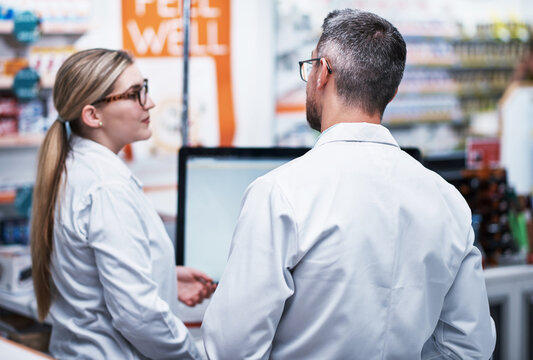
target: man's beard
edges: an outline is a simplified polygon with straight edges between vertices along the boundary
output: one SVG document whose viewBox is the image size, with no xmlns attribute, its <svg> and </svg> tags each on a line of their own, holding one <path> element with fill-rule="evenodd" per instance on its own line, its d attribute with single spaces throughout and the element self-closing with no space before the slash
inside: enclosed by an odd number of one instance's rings
<svg viewBox="0 0 533 360">
<path fill-rule="evenodd" d="M 314 98 L 308 94 L 307 93 L 306 106 L 306 113 L 307 121 L 309 125 L 311 128 L 320 132 L 321 130 L 321 110 L 320 113 L 316 102 Z"/>
</svg>

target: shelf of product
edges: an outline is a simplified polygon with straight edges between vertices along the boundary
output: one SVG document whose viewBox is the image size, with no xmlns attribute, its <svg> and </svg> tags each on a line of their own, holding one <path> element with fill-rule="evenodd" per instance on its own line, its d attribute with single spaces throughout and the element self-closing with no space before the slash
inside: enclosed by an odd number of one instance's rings
<svg viewBox="0 0 533 360">
<path fill-rule="evenodd" d="M 11 90 L 14 78 L 17 72 L 27 67 L 33 68 L 39 75 L 41 88 L 46 88 L 51 89 L 53 86 L 55 75 L 57 71 L 66 58 L 76 51 L 72 45 L 54 46 L 53 47 L 45 46 L 32 46 L 26 58 L 17 57 L 9 58 L 0 57 L 0 90 Z"/>
<path fill-rule="evenodd" d="M 49 122 L 48 116 L 46 108 L 48 105 L 44 103 L 44 99 L 37 99 L 32 101 L 20 103 L 11 95 L 0 96 L 0 148 L 29 147 L 39 146 L 44 136 L 44 131 L 48 128 Z"/>
<path fill-rule="evenodd" d="M 0 204 L 12 204 L 15 200 L 16 195 L 16 191 L 14 189 L 11 189 L 7 190 L 0 190 Z"/>
<path fill-rule="evenodd" d="M 87 32 L 90 28 L 90 24 L 87 22 L 43 22 L 40 26 L 42 35 L 82 35 Z M 5 35 L 12 34 L 14 26 L 13 20 L 0 20 L 0 34 Z"/>
<path fill-rule="evenodd" d="M 449 143 L 461 146 L 465 144 L 464 137 L 468 135 L 472 117 L 483 113 L 496 111 L 498 100 L 512 81 L 516 64 L 530 52 L 529 40 L 532 36 L 532 32 L 528 25 L 523 23 L 497 24 L 478 24 L 475 32 L 466 36 L 466 30 L 456 23 L 418 23 L 406 22 L 399 25 L 407 44 L 407 56 L 406 69 L 397 96 L 388 106 L 383 117 L 383 124 L 392 129 L 406 129 L 412 126 L 413 137 L 420 137 L 420 132 L 416 128 L 421 125 L 439 128 L 435 134 L 443 133 L 440 124 L 454 129 L 446 133 L 450 135 Z M 279 48 L 277 66 L 278 92 L 284 95 L 277 98 L 277 112 L 280 124 L 305 111 L 304 96 L 298 96 L 294 102 L 286 101 L 293 94 L 300 94 L 292 76 L 294 70 L 292 66 L 296 61 L 296 51 L 289 52 L 287 46 Z M 278 141 L 284 141 L 288 134 L 282 134 L 284 127 L 278 125 Z M 423 146 L 422 150 L 431 152 L 434 145 L 428 144 Z M 308 25 L 302 19 L 294 24 L 301 28 L 302 23 Z M 300 139 L 306 139 L 305 131 L 301 131 Z M 313 34 L 307 33 L 306 42 Z M 297 53 L 301 57 L 306 55 Z"/>
<path fill-rule="evenodd" d="M 424 162 L 425 166 L 437 172 L 458 189 L 467 202 L 472 212 L 472 225 L 476 240 L 475 245 L 479 247 L 482 253 L 485 267 L 493 266 L 532 263 L 533 257 L 531 245 L 533 241 L 533 226 L 531 214 L 532 210 L 530 196 L 517 196 L 514 190 L 507 180 L 507 175 L 505 169 L 495 167 L 494 164 L 487 163 L 481 164 L 469 160 L 475 153 L 459 152 L 455 154 L 437 155 L 425 157 Z M 471 170 L 466 166 L 476 167 Z"/>
<path fill-rule="evenodd" d="M 399 93 L 396 99 L 387 106 L 383 118 L 384 124 L 393 123 L 410 123 L 439 122 L 445 121 L 454 122 L 458 122 L 462 121 L 462 114 L 459 101 L 453 92 L 451 92 L 435 95 L 424 95 L 420 94 L 413 96 L 406 95 L 403 93 Z"/>
<path fill-rule="evenodd" d="M 416 118 L 411 117 L 409 118 L 402 118 L 388 119 L 384 117 L 383 121 L 383 125 L 389 128 L 389 129 L 408 128 L 412 127 L 416 125 L 448 125 L 460 128 L 468 126 L 468 122 L 463 119 L 459 119 L 447 118 L 438 114 L 433 116 L 429 115 L 428 116 Z"/>
<path fill-rule="evenodd" d="M 13 85 L 14 80 L 13 76 L 0 75 L 0 90 L 11 90 Z M 41 76 L 40 85 L 41 88 L 50 89 L 52 88 L 54 83 L 54 77 L 49 75 L 45 77 Z"/>
<path fill-rule="evenodd" d="M 6 149 L 12 153 L 12 148 L 22 148 L 17 152 L 23 152 L 39 146 L 50 123 L 54 119 L 56 113 L 52 103 L 50 90 L 53 86 L 56 72 L 67 57 L 76 50 L 72 43 L 89 29 L 90 19 L 91 0 L 56 0 L 52 1 L 44 0 L 34 0 L 32 1 L 11 1 L 0 4 L 0 37 L 7 37 L 12 35 L 15 26 L 14 22 L 18 14 L 29 12 L 37 16 L 39 20 L 39 29 L 42 36 L 53 35 L 53 42 L 37 38 L 31 45 L 24 43 L 15 44 L 11 41 L 6 41 L 6 50 L 0 56 L 0 149 Z M 30 72 L 26 68 L 33 70 L 37 73 L 38 88 L 34 84 L 28 85 L 28 89 L 22 88 L 13 89 L 16 76 L 22 71 Z M 31 92 L 31 96 L 22 99 L 23 95 Z M 20 97 L 20 102 L 15 98 L 15 94 Z M 46 46 L 40 44 L 55 44 Z M 0 183 L 0 187 L 6 184 Z"/>
<path fill-rule="evenodd" d="M 493 32 L 484 31 L 491 26 L 480 25 L 475 37 L 466 39 L 462 37 L 410 35 L 406 37 L 408 52 L 406 71 L 395 100 L 389 104 L 383 118 L 383 124 L 396 132 L 408 144 L 413 145 L 415 141 L 426 154 L 438 149 L 425 139 L 434 139 L 454 145 L 454 149 L 465 144 L 465 137 L 474 132 L 472 121 L 482 115 L 496 114 L 499 99 L 512 81 L 516 64 L 529 54 L 530 46 L 527 40 L 531 35 L 529 29 L 526 37 L 519 38 L 516 31 L 512 32 L 513 36 L 506 41 L 492 36 Z M 420 131 L 419 126 L 430 126 L 435 129 Z M 451 127 L 449 131 L 443 132 L 444 125 Z M 485 119 L 498 117 L 485 115 Z M 526 25 L 520 29 L 528 29 Z M 443 136 L 449 137 L 446 141 Z"/>
<path fill-rule="evenodd" d="M 54 23 L 48 22 L 43 22 L 41 26 L 43 34 L 47 34 L 52 35 L 62 34 L 69 35 L 69 34 L 76 35 L 82 35 L 90 30 L 90 24 L 86 22 L 58 22 Z"/>
<path fill-rule="evenodd" d="M 517 196 L 507 182 L 505 170 L 486 170 L 465 171 L 458 187 L 472 209 L 473 215 L 473 226 L 478 239 L 486 254 L 486 265 L 497 265 L 522 264 L 531 261 L 531 238 L 533 226 L 531 219 L 531 197 Z"/>
<path fill-rule="evenodd" d="M 453 42 L 417 42 L 411 43 L 407 42 L 408 50 L 408 55 L 406 64 L 408 68 L 447 68 L 451 70 L 467 70 L 478 69 L 482 70 L 499 69 L 513 69 L 517 60 L 527 55 L 529 50 L 529 43 L 516 41 L 505 43 L 497 40 L 491 41 L 487 40 L 482 42 L 468 41 L 463 42 L 458 40 Z"/>
<path fill-rule="evenodd" d="M 0 6 L 0 34 L 8 34 L 12 33 L 14 26 L 14 20 L 19 12 L 33 12 L 40 20 L 41 32 L 44 34 L 53 34 L 80 35 L 86 32 L 89 28 L 92 4 L 92 0 L 56 0 L 52 1 L 48 0 L 16 1 L 4 1 Z"/>
<path fill-rule="evenodd" d="M 12 88 L 13 82 L 15 76 L 17 72 L 29 66 L 28 58 L 16 56 L 14 57 L 6 57 L 2 56 L 0 59 L 0 90 L 7 90 Z"/>
<path fill-rule="evenodd" d="M 497 101 L 512 81 L 517 62 L 531 51 L 530 41 L 533 36 L 533 27 L 522 20 L 522 14 L 512 14 L 512 6 L 501 5 L 497 13 L 488 15 L 481 12 L 474 17 L 463 18 L 464 14 L 475 8 L 456 2 L 372 1 L 349 1 L 349 6 L 366 8 L 387 18 L 397 27 L 407 43 L 407 61 L 403 79 L 395 99 L 387 107 L 382 121 L 385 125 L 400 132 L 405 145 L 412 146 L 420 144 L 424 153 L 445 150 L 436 143 L 448 143 L 448 152 L 464 145 L 472 123 L 486 112 L 495 113 Z M 307 58 L 319 39 L 323 12 L 317 11 L 317 7 L 330 9 L 339 6 L 339 2 L 326 1 L 312 6 L 300 1 L 283 1 L 277 8 L 279 29 L 276 47 L 276 115 L 275 131 L 278 143 L 305 145 L 312 145 L 308 131 L 305 126 L 305 95 L 304 86 L 297 77 L 297 61 Z M 397 11 L 400 2 L 403 11 Z"/>
<path fill-rule="evenodd" d="M 28 55 L 28 62 L 30 67 L 39 73 L 41 80 L 41 86 L 44 88 L 52 88 L 57 71 L 61 65 L 71 54 L 75 52 L 75 47 L 71 45 L 64 45 L 60 46 L 49 47 L 45 46 L 32 46 Z"/>
</svg>

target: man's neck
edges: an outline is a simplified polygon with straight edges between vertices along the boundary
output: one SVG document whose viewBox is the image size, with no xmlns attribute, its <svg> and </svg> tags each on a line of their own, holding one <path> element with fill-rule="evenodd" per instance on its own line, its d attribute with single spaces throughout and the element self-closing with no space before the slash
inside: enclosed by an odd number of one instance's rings
<svg viewBox="0 0 533 360">
<path fill-rule="evenodd" d="M 357 106 L 351 106 L 342 101 L 338 95 L 335 84 L 335 78 L 331 77 L 323 90 L 322 96 L 323 96 L 321 119 L 321 133 L 330 127 L 339 123 L 364 123 L 381 124 L 381 114 L 370 115 Z"/>
<path fill-rule="evenodd" d="M 365 123 L 380 124 L 381 122 L 380 113 L 372 116 L 368 114 L 361 109 L 357 107 L 346 106 L 339 101 L 336 97 L 334 101 L 329 101 L 324 103 L 324 107 L 322 111 L 321 133 L 330 127 L 339 123 Z"/>
</svg>

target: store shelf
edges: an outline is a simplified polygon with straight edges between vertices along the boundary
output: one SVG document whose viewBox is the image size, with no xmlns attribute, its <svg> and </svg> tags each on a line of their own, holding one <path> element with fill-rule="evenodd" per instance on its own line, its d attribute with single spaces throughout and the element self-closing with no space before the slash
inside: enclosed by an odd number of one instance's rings
<svg viewBox="0 0 533 360">
<path fill-rule="evenodd" d="M 453 44 L 466 45 L 470 44 L 477 45 L 499 45 L 506 46 L 527 45 L 527 42 L 516 38 L 509 39 L 507 42 L 501 39 L 495 38 L 468 37 L 462 36 L 458 34 L 454 35 L 446 34 L 429 34 L 402 32 L 402 35 L 406 43 L 413 42 L 447 42 Z"/>
<path fill-rule="evenodd" d="M 44 134 L 40 133 L 35 134 L 26 134 L 22 135 L 20 134 L 4 135 L 0 136 L 0 148 L 19 147 L 38 147 L 41 143 L 44 138 Z"/>
<path fill-rule="evenodd" d="M 41 30 L 43 34 L 47 35 L 81 35 L 87 32 L 90 28 L 89 22 L 43 22 L 41 25 Z M 12 34 L 14 26 L 13 21 L 9 20 L 0 20 L 0 34 Z"/>
<path fill-rule="evenodd" d="M 458 94 L 455 90 L 430 89 L 422 90 L 424 89 L 418 90 L 407 90 L 399 89 L 398 93 L 395 98 L 397 99 L 403 97 L 408 97 L 431 96 L 454 96 Z"/>
<path fill-rule="evenodd" d="M 11 88 L 13 84 L 13 77 L 5 76 L 0 76 L 0 89 L 3 90 L 7 89 L 11 89 Z"/>
<path fill-rule="evenodd" d="M 90 25 L 86 22 L 45 22 L 41 25 L 43 34 L 48 34 L 52 35 L 57 34 L 70 35 L 68 34 L 75 35 L 82 35 L 90 30 Z"/>
<path fill-rule="evenodd" d="M 431 34 L 430 35 L 422 34 L 406 33 L 408 34 L 402 33 L 403 38 L 406 43 L 417 42 L 451 42 L 456 41 L 457 37 L 451 35 Z"/>
<path fill-rule="evenodd" d="M 16 190 L 3 190 L 5 191 L 0 191 L 0 204 L 12 204 L 14 201 L 16 197 Z"/>
<path fill-rule="evenodd" d="M 414 62 L 407 62 L 405 66 L 406 70 L 430 69 L 446 69 L 446 70 L 456 65 L 454 64 L 456 63 L 448 62 L 432 62 L 434 63 L 428 62 L 418 61 Z"/>
<path fill-rule="evenodd" d="M 443 96 L 456 96 L 462 98 L 472 98 L 481 97 L 485 98 L 500 97 L 504 93 L 505 89 L 487 89 L 485 90 L 473 90 L 451 91 L 437 91 L 439 90 L 431 91 L 399 91 L 395 98 L 396 99 L 411 98 Z"/>
<path fill-rule="evenodd" d="M 11 89 L 13 85 L 14 78 L 10 76 L 0 76 L 0 90 L 11 90 Z M 40 85 L 41 83 L 41 88 L 50 89 L 53 87 L 54 82 L 54 78 L 50 76 L 43 76 L 44 77 L 41 77 Z"/>
<path fill-rule="evenodd" d="M 516 62 L 504 62 L 498 63 L 495 61 L 493 62 L 462 62 L 452 65 L 448 70 L 455 71 L 500 71 L 504 70 L 509 71 L 513 71 L 516 65 Z"/>
<path fill-rule="evenodd" d="M 453 62 L 455 63 L 441 62 L 430 63 L 424 62 L 411 62 L 406 64 L 406 69 L 408 70 L 429 69 L 427 70 L 436 69 L 443 69 L 451 71 L 503 71 L 501 70 L 513 71 L 515 67 L 516 63 L 499 63 L 499 64 L 495 62 L 491 63 L 483 62 Z"/>
<path fill-rule="evenodd" d="M 459 127 L 467 126 L 469 124 L 463 120 L 439 119 L 434 119 L 430 118 L 420 119 L 406 118 L 404 119 L 390 120 L 384 119 L 383 124 L 385 127 L 392 128 L 404 128 L 416 126 L 421 125 L 440 125 L 444 124 L 452 126 Z"/>
<path fill-rule="evenodd" d="M 471 98 L 499 98 L 503 95 L 504 91 L 505 90 L 500 90 L 494 89 L 496 90 L 489 90 L 481 91 L 483 90 L 464 91 L 458 92 L 456 95 L 462 99 Z"/>
</svg>

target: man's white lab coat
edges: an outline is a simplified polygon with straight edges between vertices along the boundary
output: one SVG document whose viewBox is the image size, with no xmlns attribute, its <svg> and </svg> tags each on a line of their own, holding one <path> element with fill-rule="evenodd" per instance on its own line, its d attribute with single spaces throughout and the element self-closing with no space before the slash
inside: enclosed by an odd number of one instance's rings
<svg viewBox="0 0 533 360">
<path fill-rule="evenodd" d="M 323 133 L 312 151 L 256 180 L 247 190 L 224 274 L 204 318 L 203 331 L 206 350 L 211 359 L 365 359 L 489 359 L 495 344 L 495 332 L 489 309 L 479 252 L 473 245 L 474 236 L 471 226 L 471 213 L 465 201 L 456 189 L 401 150 L 387 129 L 380 125 L 361 123 L 342 123 Z"/>
</svg>

